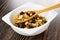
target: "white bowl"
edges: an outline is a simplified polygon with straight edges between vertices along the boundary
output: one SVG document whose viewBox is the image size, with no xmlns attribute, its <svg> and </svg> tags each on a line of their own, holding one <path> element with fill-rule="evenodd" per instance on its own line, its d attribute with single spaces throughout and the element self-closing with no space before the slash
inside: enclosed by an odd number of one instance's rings
<svg viewBox="0 0 60 40">
<path fill-rule="evenodd" d="M 57 13 L 56 12 L 52 10 L 53 11 L 45 12 L 38 15 L 44 16 L 47 20 L 47 24 L 46 22 L 45 24 L 41 26 L 36 28 L 28 29 L 19 28 L 13 25 L 14 24 L 12 20 L 13 17 L 21 11 L 31 10 L 33 10 L 31 9 L 38 10 L 45 8 L 44 6 L 33 3 L 26 3 L 21 6 L 10 12 L 6 15 L 3 17 L 2 18 L 3 21 L 10 25 L 13 30 L 18 33 L 22 35 L 29 36 L 33 36 L 41 33 L 47 29 L 50 23 L 57 15 Z"/>
</svg>

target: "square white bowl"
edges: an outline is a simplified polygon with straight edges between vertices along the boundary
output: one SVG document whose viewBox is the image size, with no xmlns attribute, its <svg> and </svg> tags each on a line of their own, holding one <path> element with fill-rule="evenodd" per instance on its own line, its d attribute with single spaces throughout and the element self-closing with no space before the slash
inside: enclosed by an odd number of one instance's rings
<svg viewBox="0 0 60 40">
<path fill-rule="evenodd" d="M 47 20 L 47 24 L 46 22 L 45 24 L 41 26 L 36 28 L 28 29 L 19 28 L 14 25 L 12 24 L 14 24 L 12 20 L 12 18 L 16 15 L 21 11 L 33 10 L 31 9 L 35 10 L 39 10 L 45 8 L 44 6 L 33 3 L 29 3 L 31 2 L 27 3 L 26 3 L 15 9 L 7 14 L 3 17 L 2 16 L 2 20 L 8 24 L 9 25 L 10 25 L 13 30 L 18 33 L 22 35 L 29 36 L 33 36 L 41 33 L 45 31 L 48 27 L 50 23 L 57 15 L 57 13 L 56 12 L 52 10 L 53 11 L 45 12 L 38 15 L 44 16 Z"/>
</svg>

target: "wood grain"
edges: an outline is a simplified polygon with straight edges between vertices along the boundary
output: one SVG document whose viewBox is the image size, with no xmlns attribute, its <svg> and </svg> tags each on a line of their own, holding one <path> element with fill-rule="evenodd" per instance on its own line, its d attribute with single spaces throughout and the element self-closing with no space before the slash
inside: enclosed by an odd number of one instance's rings
<svg viewBox="0 0 60 40">
<path fill-rule="evenodd" d="M 11 29 L 11 27 L 1 20 L 2 17 L 9 12 L 13 10 L 10 6 L 9 3 L 10 5 L 9 0 L 0 0 L 0 40 L 60 40 L 60 15 L 59 15 L 53 20 L 49 26 L 49 28 L 44 32 L 38 35 L 29 37 L 25 36 L 23 36 L 15 32 Z"/>
</svg>

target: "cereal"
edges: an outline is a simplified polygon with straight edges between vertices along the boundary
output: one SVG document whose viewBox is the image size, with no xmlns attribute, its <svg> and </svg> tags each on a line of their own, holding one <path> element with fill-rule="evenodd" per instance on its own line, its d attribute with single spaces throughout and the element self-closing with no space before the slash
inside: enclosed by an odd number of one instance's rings
<svg viewBox="0 0 60 40">
<path fill-rule="evenodd" d="M 45 18 L 46 17 L 44 17 L 37 15 L 31 19 L 21 23 L 18 21 L 23 20 L 24 20 L 30 17 L 31 16 L 32 16 L 36 13 L 34 12 L 30 12 L 26 13 L 22 12 L 21 13 L 14 17 L 13 20 L 16 26 L 22 28 L 26 28 L 26 29 L 39 27 L 40 26 L 46 23 L 47 22 Z M 19 16 L 18 17 L 18 15 L 19 15 Z"/>
</svg>

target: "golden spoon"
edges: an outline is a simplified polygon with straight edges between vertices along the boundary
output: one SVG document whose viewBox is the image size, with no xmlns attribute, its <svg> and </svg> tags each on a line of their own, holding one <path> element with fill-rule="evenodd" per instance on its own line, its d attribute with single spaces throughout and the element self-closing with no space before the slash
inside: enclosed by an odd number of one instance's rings
<svg viewBox="0 0 60 40">
<path fill-rule="evenodd" d="M 60 8 L 60 3 L 57 4 L 46 8 L 40 10 L 36 10 L 26 11 L 25 13 L 33 11 L 31 12 L 35 12 L 36 13 L 32 16 L 26 19 L 22 20 L 21 19 L 18 23 L 24 22 L 28 20 L 29 20 L 35 16 L 40 13 L 45 12 L 58 8 Z"/>
</svg>

